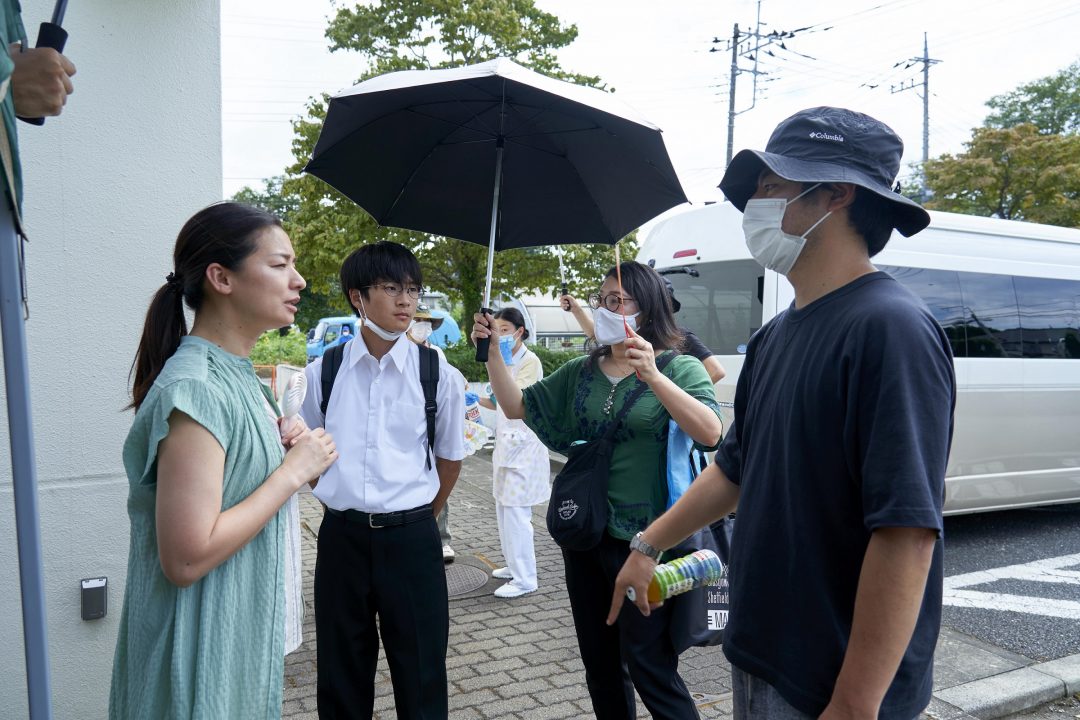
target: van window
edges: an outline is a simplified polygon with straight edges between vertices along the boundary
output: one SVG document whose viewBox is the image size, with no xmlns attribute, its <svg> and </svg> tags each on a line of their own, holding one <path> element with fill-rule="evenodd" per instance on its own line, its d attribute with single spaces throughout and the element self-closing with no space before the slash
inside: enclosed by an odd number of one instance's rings
<svg viewBox="0 0 1080 720">
<path fill-rule="evenodd" d="M 1046 358 L 1080 358 L 1080 281 L 886 266 L 880 266 L 923 300 L 948 336 L 955 357 Z"/>
<path fill-rule="evenodd" d="M 1080 281 L 1045 278 L 1015 277 L 1014 282 L 1021 314 L 1023 358 L 1080 358 L 1080 285 Z"/>
<path fill-rule="evenodd" d="M 964 357 L 967 353 L 967 330 L 958 273 L 953 271 L 930 269 L 881 266 L 880 269 L 888 273 L 923 300 L 948 337 L 954 357 Z"/>
<path fill-rule="evenodd" d="M 961 272 L 959 276 L 967 326 L 967 353 L 969 357 L 1007 357 L 1018 358 L 1022 356 L 1020 318 L 1012 276 Z"/>
<path fill-rule="evenodd" d="M 665 269 L 661 271 L 672 284 L 675 296 L 682 305 L 675 318 L 677 325 L 691 329 L 710 350 L 719 355 L 743 354 L 750 337 L 762 325 L 762 300 L 759 288 L 763 270 L 753 259 L 736 261 L 701 263 L 692 267 L 697 273 L 696 277 L 676 269 Z"/>
</svg>

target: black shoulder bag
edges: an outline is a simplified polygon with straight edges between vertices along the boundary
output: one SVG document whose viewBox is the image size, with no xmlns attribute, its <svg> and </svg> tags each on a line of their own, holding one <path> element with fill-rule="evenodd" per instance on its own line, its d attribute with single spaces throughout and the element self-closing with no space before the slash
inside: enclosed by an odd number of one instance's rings
<svg viewBox="0 0 1080 720">
<path fill-rule="evenodd" d="M 608 522 L 608 479 L 617 430 L 635 402 L 648 388 L 647 384 L 639 380 L 636 386 L 626 398 L 618 414 L 600 438 L 571 446 L 567 454 L 567 462 L 553 482 L 546 518 L 549 533 L 559 546 L 567 550 L 586 551 L 596 547 L 602 538 Z M 657 367 L 661 372 L 675 354 L 667 353 L 657 359 Z"/>
</svg>

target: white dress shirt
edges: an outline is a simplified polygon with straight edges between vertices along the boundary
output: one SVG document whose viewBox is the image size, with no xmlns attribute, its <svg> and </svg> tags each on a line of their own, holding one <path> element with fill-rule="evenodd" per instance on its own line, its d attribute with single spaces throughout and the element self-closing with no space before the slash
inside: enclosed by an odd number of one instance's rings
<svg viewBox="0 0 1080 720">
<path fill-rule="evenodd" d="M 325 427 L 334 439 L 340 458 L 324 473 L 313 492 L 316 497 L 332 509 L 380 513 L 407 510 L 432 502 L 441 487 L 433 458 L 430 471 L 426 466 L 427 429 L 423 392 L 419 377 L 419 348 L 403 334 L 379 362 L 370 353 L 360 333 L 345 348 L 324 420 L 320 407 L 322 399 L 321 375 L 322 357 L 307 366 L 305 372 L 308 390 L 300 413 L 309 427 Z M 434 455 L 447 461 L 464 459 L 464 378 L 457 369 L 440 360 Z"/>
</svg>

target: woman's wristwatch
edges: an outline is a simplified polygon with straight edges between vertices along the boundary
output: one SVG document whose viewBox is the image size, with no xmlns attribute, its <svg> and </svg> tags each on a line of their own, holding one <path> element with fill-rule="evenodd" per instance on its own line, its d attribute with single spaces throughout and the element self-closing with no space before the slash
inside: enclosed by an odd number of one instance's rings
<svg viewBox="0 0 1080 720">
<path fill-rule="evenodd" d="M 629 546 L 632 551 L 636 551 L 658 562 L 662 551 L 654 547 L 643 540 L 643 532 L 638 532 L 631 540 Z"/>
</svg>

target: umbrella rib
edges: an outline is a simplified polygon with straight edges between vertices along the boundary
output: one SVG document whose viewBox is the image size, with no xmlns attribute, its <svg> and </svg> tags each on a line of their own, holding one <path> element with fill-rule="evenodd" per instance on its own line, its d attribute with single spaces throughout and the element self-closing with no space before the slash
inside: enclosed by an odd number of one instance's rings
<svg viewBox="0 0 1080 720">
<path fill-rule="evenodd" d="M 430 157 L 432 156 L 436 148 L 446 145 L 442 142 L 439 142 L 415 165 L 408 178 L 401 186 L 393 202 L 382 215 L 379 219 L 380 226 L 384 220 L 390 216 L 401 200 L 405 192 L 419 171 Z M 474 141 L 477 142 L 491 142 L 495 139 L 484 141 Z"/>
<path fill-rule="evenodd" d="M 428 115 L 419 111 L 412 107 L 406 108 L 407 111 L 415 114 L 442 122 L 454 125 L 459 129 L 467 129 L 479 132 L 475 128 L 467 127 L 466 123 L 477 121 L 486 129 L 486 125 L 480 117 L 483 112 L 489 109 L 494 101 L 494 97 L 482 88 L 470 83 L 465 83 L 479 91 L 489 95 L 491 99 L 487 102 L 482 110 L 475 112 L 463 123 L 459 123 Z M 401 186 L 393 202 L 383 215 L 383 218 L 388 218 L 400 202 L 410 184 L 420 169 L 432 155 L 437 147 L 452 144 L 445 142 L 446 135 L 425 156 L 413 169 L 408 178 Z M 468 108 L 459 97 L 454 97 L 453 101 L 463 107 Z M 502 86 L 505 94 L 505 80 Z M 494 135 L 491 139 L 496 139 L 499 135 Z M 504 100 L 499 100 L 501 106 Z M 482 141 L 470 141 L 474 142 L 484 142 Z"/>
</svg>

